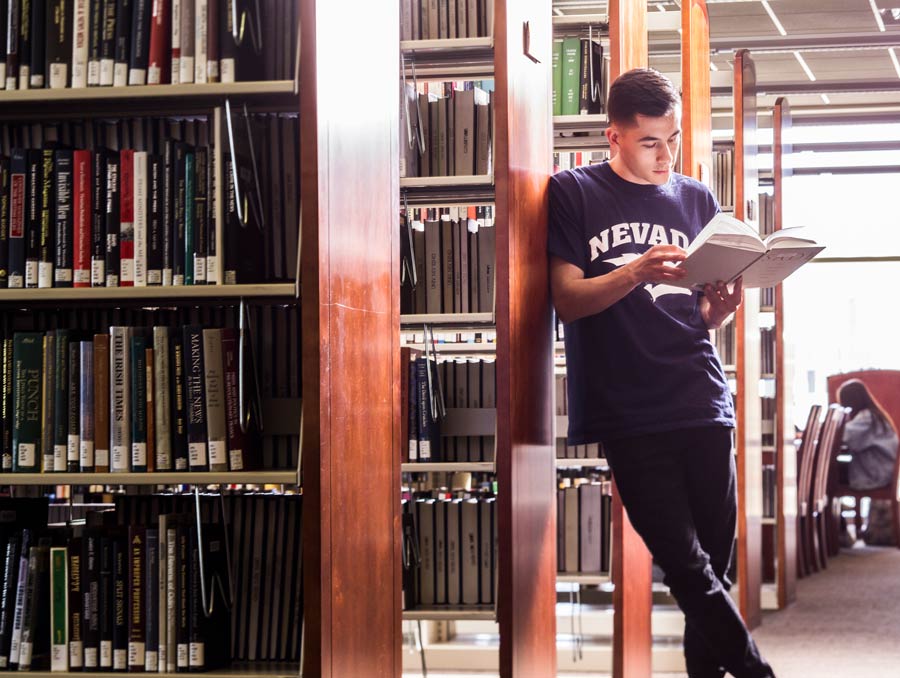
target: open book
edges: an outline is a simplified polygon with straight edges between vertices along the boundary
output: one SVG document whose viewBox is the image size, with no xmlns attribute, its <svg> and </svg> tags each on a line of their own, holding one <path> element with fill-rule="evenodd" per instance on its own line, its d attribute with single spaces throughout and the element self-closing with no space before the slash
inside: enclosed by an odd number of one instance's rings
<svg viewBox="0 0 900 678">
<path fill-rule="evenodd" d="M 678 265 L 689 272 L 683 280 L 669 283 L 676 286 L 700 289 L 707 283 L 715 284 L 719 280 L 729 283 L 742 275 L 744 288 L 772 287 L 778 284 L 825 248 L 809 237 L 803 227 L 781 229 L 763 239 L 749 225 L 720 212 L 702 230 L 687 249 L 687 258 Z"/>
</svg>

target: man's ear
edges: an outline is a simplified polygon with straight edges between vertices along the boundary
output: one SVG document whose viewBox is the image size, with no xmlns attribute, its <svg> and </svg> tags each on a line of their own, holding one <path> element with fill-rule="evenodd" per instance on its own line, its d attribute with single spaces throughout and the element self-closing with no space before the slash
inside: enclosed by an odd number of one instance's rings
<svg viewBox="0 0 900 678">
<path fill-rule="evenodd" d="M 605 134 L 611 146 L 618 144 L 619 135 L 620 133 L 618 129 L 614 126 L 610 126 L 605 129 Z"/>
</svg>

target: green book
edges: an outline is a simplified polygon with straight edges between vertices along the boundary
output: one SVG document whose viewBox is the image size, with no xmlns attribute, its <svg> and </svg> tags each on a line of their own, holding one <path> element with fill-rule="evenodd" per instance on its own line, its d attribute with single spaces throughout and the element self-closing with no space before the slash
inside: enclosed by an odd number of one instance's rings
<svg viewBox="0 0 900 678">
<path fill-rule="evenodd" d="M 561 95 L 562 85 L 563 40 L 554 40 L 553 44 L 552 63 L 552 106 L 553 116 L 558 116 L 562 114 L 562 99 Z"/>
<path fill-rule="evenodd" d="M 185 208 L 184 213 L 185 227 L 184 238 L 185 248 L 184 271 L 184 285 L 194 285 L 194 204 L 195 200 L 194 189 L 194 152 L 188 152 L 185 156 Z"/>
<path fill-rule="evenodd" d="M 13 472 L 38 472 L 38 465 L 40 458 L 42 406 L 42 374 L 43 333 L 38 332 L 19 332 L 14 335 L 13 358 L 13 372 L 14 376 L 13 399 L 14 422 L 13 427 Z"/>
<path fill-rule="evenodd" d="M 51 616 L 51 671 L 68 671 L 68 551 L 67 547 L 54 547 L 50 548 Z"/>
<path fill-rule="evenodd" d="M 580 65 L 581 55 L 581 46 L 580 39 L 576 37 L 566 37 L 563 42 L 561 85 L 562 100 L 561 105 L 561 115 L 579 115 L 579 108 Z"/>
</svg>

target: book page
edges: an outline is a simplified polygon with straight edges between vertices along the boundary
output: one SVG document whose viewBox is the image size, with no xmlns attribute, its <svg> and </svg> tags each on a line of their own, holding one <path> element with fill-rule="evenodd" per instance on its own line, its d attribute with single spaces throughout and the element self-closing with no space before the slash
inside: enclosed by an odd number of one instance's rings
<svg viewBox="0 0 900 678">
<path fill-rule="evenodd" d="M 796 227 L 784 228 L 776 231 L 765 238 L 764 243 L 767 249 L 786 247 L 802 247 L 810 245 L 816 246 L 817 242 L 807 227 Z"/>
<path fill-rule="evenodd" d="M 770 251 L 756 261 L 743 272 L 743 288 L 771 287 L 777 285 L 821 251 L 824 247 L 816 245 L 811 247 L 777 248 Z"/>
<path fill-rule="evenodd" d="M 709 283 L 715 284 L 719 280 L 731 283 L 745 269 L 761 256 L 760 252 L 739 247 L 738 248 L 709 241 L 699 249 L 689 254 L 687 259 L 679 265 L 688 271 L 688 275 L 683 280 L 669 282 L 669 284 L 680 287 L 702 289 L 704 284 Z"/>
<path fill-rule="evenodd" d="M 760 238 L 753 228 L 742 222 L 726 214 L 720 212 L 713 217 L 701 231 L 692 242 L 687 251 L 689 255 L 697 250 L 708 241 L 713 241 L 727 245 L 760 252 L 765 251 Z"/>
</svg>

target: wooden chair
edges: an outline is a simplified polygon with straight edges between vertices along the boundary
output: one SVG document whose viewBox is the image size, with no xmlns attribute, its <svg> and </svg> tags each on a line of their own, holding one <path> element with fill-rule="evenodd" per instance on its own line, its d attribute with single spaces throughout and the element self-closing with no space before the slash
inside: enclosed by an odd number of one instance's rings
<svg viewBox="0 0 900 678">
<path fill-rule="evenodd" d="M 812 557 L 816 571 L 827 568 L 827 539 L 828 525 L 831 515 L 828 491 L 829 480 L 835 459 L 841 448 L 843 431 L 847 410 L 839 405 L 831 403 L 826 414 L 818 446 L 809 518 L 812 535 Z"/>
<path fill-rule="evenodd" d="M 810 410 L 798 450 L 798 462 L 799 466 L 797 491 L 798 505 L 797 515 L 798 519 L 797 532 L 800 538 L 800 542 L 797 549 L 797 571 L 799 577 L 805 577 L 812 573 L 810 558 L 811 550 L 808 535 L 809 522 L 807 518 L 812 490 L 812 479 L 818 440 L 822 425 L 821 418 L 822 407 L 818 405 L 813 405 Z"/>
<path fill-rule="evenodd" d="M 857 379 L 863 382 L 873 397 L 888 416 L 895 431 L 900 431 L 900 370 L 866 370 L 829 376 L 827 379 L 829 402 L 836 402 L 839 386 L 850 379 Z M 892 505 L 893 528 L 896 545 L 900 548 L 900 453 L 895 464 L 891 482 L 884 487 L 871 490 L 854 490 L 837 482 L 833 477 L 830 492 L 838 511 L 837 515 L 832 514 L 832 525 L 839 524 L 840 516 L 839 511 L 840 497 L 851 496 L 856 499 L 856 515 L 857 535 L 862 526 L 860 504 L 863 497 L 890 501 Z"/>
</svg>

